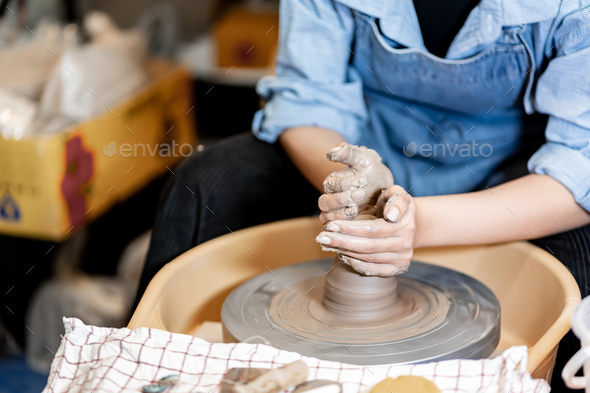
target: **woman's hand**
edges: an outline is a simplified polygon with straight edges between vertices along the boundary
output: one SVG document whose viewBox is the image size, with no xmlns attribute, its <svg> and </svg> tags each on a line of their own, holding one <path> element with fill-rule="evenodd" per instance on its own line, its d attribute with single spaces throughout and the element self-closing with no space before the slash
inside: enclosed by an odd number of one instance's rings
<svg viewBox="0 0 590 393">
<path fill-rule="evenodd" d="M 411 196 L 401 186 L 391 186 L 382 192 L 378 199 L 376 209 L 376 215 L 381 218 L 371 219 L 345 220 L 340 220 L 329 222 L 315 240 L 321 244 L 324 250 L 341 253 L 344 261 L 360 273 L 367 275 L 374 275 L 386 277 L 407 272 L 413 252 L 416 229 L 415 220 L 416 208 Z"/>
<path fill-rule="evenodd" d="M 353 218 L 359 213 L 373 213 L 371 210 L 382 191 L 393 184 L 393 177 L 390 170 L 381 162 L 381 158 L 376 151 L 363 147 L 359 147 L 342 142 L 328 153 L 328 159 L 333 162 L 338 162 L 348 165 L 347 167 L 332 173 L 325 179 L 323 186 L 325 194 L 320 197 L 318 204 L 322 212 L 320 216 L 322 223 L 335 220 L 344 220 Z"/>
</svg>

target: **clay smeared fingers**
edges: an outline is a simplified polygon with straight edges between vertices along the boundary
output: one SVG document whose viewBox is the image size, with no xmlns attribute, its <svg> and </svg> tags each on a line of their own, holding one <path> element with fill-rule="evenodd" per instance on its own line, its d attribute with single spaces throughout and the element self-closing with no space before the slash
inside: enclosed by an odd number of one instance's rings
<svg viewBox="0 0 590 393">
<path fill-rule="evenodd" d="M 385 228 L 386 224 L 385 219 L 366 220 L 362 220 L 347 221 L 331 220 L 333 221 L 328 223 L 325 229 L 331 232 L 337 232 L 348 235 L 369 238 L 379 238 L 391 236 L 390 232 Z"/>
<path fill-rule="evenodd" d="M 346 257 L 353 258 L 360 261 L 377 265 L 392 265 L 398 268 L 406 268 L 409 266 L 413 252 L 411 251 L 404 251 L 400 253 L 390 253 L 368 254 L 360 254 L 354 253 L 354 249 L 353 251 L 347 252 L 341 254 L 342 257 Z"/>
<path fill-rule="evenodd" d="M 399 265 L 391 264 L 385 264 L 371 263 L 343 255 L 341 257 L 343 261 L 349 265 L 356 271 L 364 275 L 371 276 L 389 277 L 405 273 L 408 269 L 410 261 L 408 260 L 400 260 Z"/>
<path fill-rule="evenodd" d="M 404 248 L 403 239 L 398 237 L 370 238 L 346 235 L 327 231 L 322 231 L 316 238 L 317 242 L 327 247 L 339 249 L 344 251 L 353 249 L 355 253 L 362 254 L 385 253 L 394 251 Z"/>
<path fill-rule="evenodd" d="M 343 208 L 352 206 L 357 205 L 364 199 L 365 193 L 362 189 L 354 189 L 350 190 L 332 194 L 324 194 L 320 196 L 318 203 L 319 208 L 323 212 L 327 212 Z"/>
<path fill-rule="evenodd" d="M 330 161 L 343 163 L 347 165 L 353 165 L 357 164 L 360 159 L 360 155 L 358 149 L 353 149 L 355 146 L 349 144 L 344 142 L 341 142 L 328 153 L 327 157 Z"/>
<path fill-rule="evenodd" d="M 357 176 L 335 177 L 330 176 L 325 180 L 323 184 L 324 192 L 328 194 L 338 193 L 341 192 L 364 187 L 367 185 L 367 180 L 366 176 Z"/>
<path fill-rule="evenodd" d="M 396 223 L 400 221 L 407 212 L 409 208 L 409 204 L 411 203 L 411 197 L 402 187 L 394 185 L 389 187 L 382 192 L 378 199 L 376 207 L 377 216 L 385 218 L 388 222 Z"/>
<path fill-rule="evenodd" d="M 330 174 L 328 177 L 348 177 L 357 176 L 357 172 L 350 167 L 348 166 L 347 166 L 343 168 Z"/>
<path fill-rule="evenodd" d="M 336 162 L 340 162 L 353 167 L 365 167 L 370 165 L 375 160 L 381 161 L 378 154 L 375 151 L 364 146 L 357 146 L 348 144 L 343 142 L 338 145 L 328 153 L 328 160 Z"/>
<path fill-rule="evenodd" d="M 398 247 L 388 250 L 382 248 L 371 253 L 360 251 L 361 247 L 362 246 L 354 245 L 347 245 L 347 247 L 338 247 L 332 244 L 323 244 L 320 238 L 325 235 L 320 234 L 316 239 L 317 242 L 321 244 L 322 250 L 330 252 L 335 252 L 367 262 L 375 263 L 394 264 L 398 260 L 409 260 L 413 254 L 413 249 L 407 247 L 404 240 L 398 240 Z M 360 248 L 357 251 L 357 246 Z"/>
<path fill-rule="evenodd" d="M 350 266 L 356 271 L 364 275 L 370 276 L 379 275 L 376 273 L 380 270 L 379 268 L 379 264 L 370 263 L 359 260 L 345 255 L 341 255 L 341 259 Z"/>
<path fill-rule="evenodd" d="M 383 215 L 386 220 L 392 223 L 396 223 L 400 222 L 407 212 L 409 207 L 409 203 L 408 199 L 403 196 L 393 195 L 387 202 L 384 207 L 383 211 Z"/>
<path fill-rule="evenodd" d="M 349 220 L 355 217 L 358 213 L 358 206 L 357 205 L 353 206 L 327 212 L 322 212 L 319 217 L 322 224 L 325 224 L 335 220 Z"/>
<path fill-rule="evenodd" d="M 331 232 L 338 232 L 342 234 L 367 238 L 377 238 L 401 236 L 408 228 L 407 228 L 410 223 L 402 222 L 394 225 L 382 218 L 378 219 L 372 220 L 361 220 L 345 221 L 335 220 L 328 223 L 325 229 Z"/>
<path fill-rule="evenodd" d="M 404 250 L 399 253 L 393 252 L 375 253 L 371 254 L 357 253 L 354 248 L 348 250 L 344 250 L 339 248 L 332 248 L 328 246 L 322 246 L 322 250 L 330 252 L 336 252 L 346 256 L 350 257 L 367 262 L 379 264 L 396 264 L 396 261 L 401 260 L 408 260 L 410 259 L 413 251 Z"/>
</svg>

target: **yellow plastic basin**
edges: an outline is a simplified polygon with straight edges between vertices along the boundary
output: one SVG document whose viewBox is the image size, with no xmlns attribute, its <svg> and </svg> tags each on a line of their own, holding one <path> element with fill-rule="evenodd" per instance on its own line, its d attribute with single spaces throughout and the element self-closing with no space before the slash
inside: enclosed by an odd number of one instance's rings
<svg viewBox="0 0 590 393">
<path fill-rule="evenodd" d="M 150 283 L 129 324 L 128 328 L 149 327 L 177 333 L 192 334 L 203 321 L 220 321 L 221 306 L 227 295 L 244 281 L 271 269 L 295 263 L 333 256 L 335 254 L 323 252 L 314 240 L 322 227 L 317 217 L 306 217 L 267 224 L 230 233 L 189 250 L 164 267 Z M 504 244 L 481 246 L 441 247 L 415 250 L 414 260 L 449 267 L 474 277 L 488 286 L 498 296 L 502 309 L 501 338 L 498 349 L 502 350 L 515 345 L 525 345 L 529 347 L 528 369 L 533 377 L 550 380 L 559 341 L 569 331 L 571 313 L 580 300 L 580 292 L 572 275 L 557 259 L 547 252 L 526 242 L 516 242 Z"/>
</svg>

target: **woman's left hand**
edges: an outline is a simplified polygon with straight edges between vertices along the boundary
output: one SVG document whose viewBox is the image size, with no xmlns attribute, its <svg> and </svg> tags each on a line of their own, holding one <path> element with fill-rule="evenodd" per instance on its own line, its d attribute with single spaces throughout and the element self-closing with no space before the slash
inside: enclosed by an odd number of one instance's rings
<svg viewBox="0 0 590 393">
<path fill-rule="evenodd" d="M 339 220 L 329 222 L 315 240 L 327 251 L 333 251 L 342 254 L 342 259 L 358 272 L 367 275 L 373 275 L 387 277 L 407 272 L 413 252 L 416 227 L 415 222 L 416 208 L 411 196 L 402 187 L 394 185 L 389 187 L 382 192 L 377 201 L 376 212 L 378 218 L 365 220 Z"/>
</svg>

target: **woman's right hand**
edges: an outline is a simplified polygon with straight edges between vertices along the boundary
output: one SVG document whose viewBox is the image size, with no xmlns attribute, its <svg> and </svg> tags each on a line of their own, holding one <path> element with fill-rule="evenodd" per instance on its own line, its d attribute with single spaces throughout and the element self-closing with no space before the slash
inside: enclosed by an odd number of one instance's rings
<svg viewBox="0 0 590 393">
<path fill-rule="evenodd" d="M 375 150 L 352 145 L 342 142 L 327 154 L 330 161 L 343 163 L 348 166 L 329 175 L 323 182 L 324 193 L 319 199 L 318 205 L 321 211 L 320 219 L 324 224 L 330 221 L 352 219 L 360 212 L 372 214 L 373 210 L 381 191 L 393 185 L 393 177 L 390 170 L 381 162 L 381 158 Z"/>
<path fill-rule="evenodd" d="M 412 197 L 401 186 L 391 186 L 382 192 L 377 202 L 376 213 L 377 217 L 368 215 L 360 215 L 354 220 L 342 220 L 329 222 L 315 240 L 321 244 L 324 251 L 330 251 L 339 253 L 342 260 L 358 272 L 365 275 L 388 277 L 406 272 L 409 266 L 415 245 L 416 227 L 416 207 Z"/>
</svg>

